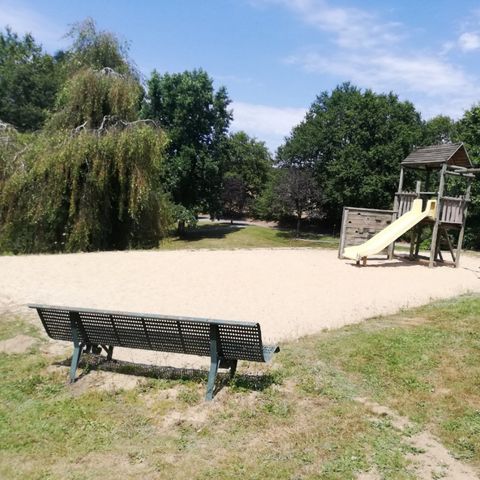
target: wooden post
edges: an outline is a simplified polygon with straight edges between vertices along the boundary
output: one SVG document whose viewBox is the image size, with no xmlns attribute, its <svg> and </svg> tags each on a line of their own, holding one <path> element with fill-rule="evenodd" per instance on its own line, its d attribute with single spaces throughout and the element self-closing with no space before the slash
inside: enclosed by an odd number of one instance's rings
<svg viewBox="0 0 480 480">
<path fill-rule="evenodd" d="M 390 261 L 391 260 L 394 258 L 394 252 L 395 242 L 391 242 L 393 243 L 389 245 L 387 252 L 387 257 Z M 393 211 L 391 221 L 392 223 L 395 222 L 398 217 L 398 213 L 394 212 Z"/>
<path fill-rule="evenodd" d="M 413 259 L 415 248 L 415 241 L 417 234 L 417 230 L 415 227 L 411 229 L 410 238 L 410 246 L 409 259 Z M 417 199 L 420 198 L 421 185 L 421 181 L 417 181 L 416 184 L 416 189 L 415 191 Z"/>
<path fill-rule="evenodd" d="M 346 223 L 348 216 L 348 209 L 349 208 L 345 207 L 343 209 L 341 225 L 340 238 L 338 254 L 338 258 L 341 259 L 343 258 L 343 252 L 345 245 L 346 227 Z"/>
<path fill-rule="evenodd" d="M 455 268 L 458 268 L 460 264 L 460 256 L 463 243 L 466 220 L 468 207 L 468 203 L 470 199 L 471 188 L 472 184 L 472 179 L 469 179 L 465 197 L 465 205 L 463 215 L 462 227 L 461 227 L 457 243 L 457 248 L 455 262 Z"/>
<path fill-rule="evenodd" d="M 399 204 L 398 197 L 399 196 L 395 195 L 393 209 L 395 213 L 393 215 L 392 221 L 395 221 L 398 217 L 399 219 Z M 399 179 L 399 183 L 398 186 L 397 193 L 401 193 L 403 189 L 404 177 L 404 168 L 402 165 L 401 167 Z M 394 256 L 395 242 L 391 242 L 393 243 L 388 247 L 388 258 L 393 260 Z"/>
<path fill-rule="evenodd" d="M 429 266 L 431 269 L 434 265 L 436 253 L 438 238 L 440 218 L 441 202 L 444 193 L 445 175 L 447 165 L 446 163 L 442 165 L 440 173 L 439 189 L 438 190 L 436 210 L 435 217 L 435 222 L 433 228 L 432 234 L 430 256 L 429 262 Z"/>
<path fill-rule="evenodd" d="M 417 228 L 417 234 L 415 250 L 414 254 L 415 258 L 418 258 L 421 241 L 422 234 L 424 226 L 420 225 Z M 427 168 L 426 172 L 425 183 L 425 187 L 424 187 L 426 192 L 430 191 L 430 180 L 431 170 Z M 426 206 L 428 198 L 424 198 L 422 204 L 422 205 L 423 210 Z"/>
</svg>

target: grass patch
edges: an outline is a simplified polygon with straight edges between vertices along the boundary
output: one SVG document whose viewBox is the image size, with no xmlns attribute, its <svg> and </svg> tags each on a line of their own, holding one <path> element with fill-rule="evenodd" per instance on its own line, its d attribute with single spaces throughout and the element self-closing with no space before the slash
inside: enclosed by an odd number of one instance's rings
<svg viewBox="0 0 480 480">
<path fill-rule="evenodd" d="M 455 300 L 445 301 L 385 318 L 373 319 L 360 325 L 331 332 L 320 339 L 310 340 L 310 348 L 316 351 L 315 358 L 319 358 L 340 371 L 364 394 L 408 417 L 424 428 L 430 429 L 458 458 L 470 460 L 480 467 L 480 296 L 465 296 Z"/>
<path fill-rule="evenodd" d="M 275 229 L 251 225 L 247 226 L 233 225 L 226 223 L 219 224 L 203 224 L 189 231 L 183 238 L 175 237 L 168 238 L 160 245 L 160 249 L 170 250 L 185 249 L 225 249 L 258 248 L 292 248 L 296 247 L 317 248 L 338 248 L 338 238 L 324 235 L 307 233 L 296 238 L 293 231 Z"/>
<path fill-rule="evenodd" d="M 26 322 L 24 319 L 17 315 L 11 314 L 13 315 L 2 315 L 0 322 L 0 341 L 8 339 L 20 334 L 31 336 L 36 338 L 40 338 L 38 329 L 34 327 L 31 323 Z"/>
<path fill-rule="evenodd" d="M 204 384 L 194 377 L 146 378 L 135 390 L 107 392 L 92 389 L 75 397 L 63 373 L 51 372 L 52 360 L 35 349 L 25 355 L 0 355 L 0 477 L 12 479 L 94 479 L 135 478 L 207 479 L 213 476 L 224 479 L 355 479 L 360 471 L 374 470 L 385 479 L 416 479 L 408 458 L 413 451 L 405 434 L 395 429 L 387 417 L 375 417 L 365 405 L 354 400 L 358 396 L 366 396 L 392 408 L 411 419 L 416 427 L 430 429 L 459 458 L 480 468 L 480 296 L 466 296 L 453 301 L 443 302 L 299 340 L 283 345 L 273 367 L 257 367 L 268 375 L 262 388 L 253 388 L 251 378 L 241 371 L 210 405 L 203 402 Z M 0 321 L 0 335 L 25 334 L 26 325 L 5 315 Z M 172 389 L 178 390 L 176 397 L 165 396 Z"/>
</svg>

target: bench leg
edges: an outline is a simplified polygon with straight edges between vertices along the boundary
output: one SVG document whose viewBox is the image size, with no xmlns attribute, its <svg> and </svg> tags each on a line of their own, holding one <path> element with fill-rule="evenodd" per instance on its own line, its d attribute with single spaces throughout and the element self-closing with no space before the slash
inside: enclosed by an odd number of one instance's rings
<svg viewBox="0 0 480 480">
<path fill-rule="evenodd" d="M 82 345 L 75 345 L 73 348 L 72 362 L 70 365 L 70 383 L 73 383 L 75 380 L 75 376 L 77 372 L 78 365 L 80 361 L 80 358 L 82 354 Z"/>
<path fill-rule="evenodd" d="M 107 350 L 107 361 L 111 361 L 112 359 L 113 352 L 114 348 L 114 346 L 109 346 Z"/>
<path fill-rule="evenodd" d="M 88 351 L 92 347 L 87 342 L 86 344 L 81 341 L 81 338 L 77 323 L 77 320 L 74 314 L 74 312 L 70 312 L 70 317 L 72 340 L 73 340 L 74 350 L 71 361 L 70 374 L 70 383 L 74 383 L 76 375 L 76 371 L 78 367 L 83 348 L 86 347 Z"/>
<path fill-rule="evenodd" d="M 70 374 L 70 383 L 74 383 L 75 382 L 76 372 L 77 369 L 80 361 L 83 345 L 80 343 L 74 342 L 74 350 L 71 361 Z"/>
<path fill-rule="evenodd" d="M 219 350 L 219 331 L 217 325 L 211 324 L 210 327 L 209 338 L 210 336 L 210 350 L 211 362 L 209 374 L 208 379 L 206 397 L 205 396 L 206 401 L 211 401 L 213 397 L 214 390 L 216 377 L 220 363 Z"/>
<path fill-rule="evenodd" d="M 216 378 L 220 361 L 221 360 L 217 357 L 213 358 L 212 356 L 210 369 L 208 379 L 206 396 L 205 399 L 210 402 L 213 398 L 215 383 Z"/>
<path fill-rule="evenodd" d="M 237 366 L 238 360 L 232 360 L 230 370 L 230 378 L 233 378 L 235 375 L 237 368 Z"/>
</svg>

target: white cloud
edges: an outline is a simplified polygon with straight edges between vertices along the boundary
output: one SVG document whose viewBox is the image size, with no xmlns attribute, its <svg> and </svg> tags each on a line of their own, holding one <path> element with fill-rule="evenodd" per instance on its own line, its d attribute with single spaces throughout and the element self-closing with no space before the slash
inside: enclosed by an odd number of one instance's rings
<svg viewBox="0 0 480 480">
<path fill-rule="evenodd" d="M 472 26 L 455 41 L 446 41 L 439 48 L 415 45 L 406 42 L 413 32 L 401 23 L 384 20 L 375 13 L 357 8 L 344 8 L 333 6 L 326 0 L 255 0 L 265 5 L 272 4 L 279 5 L 296 13 L 306 25 L 312 25 L 324 34 L 321 39 L 323 46 L 318 48 L 309 48 L 286 58 L 286 63 L 298 65 L 308 72 L 331 76 L 338 81 L 351 81 L 361 87 L 383 92 L 393 91 L 405 99 L 411 99 L 426 117 L 441 113 L 457 117 L 461 116 L 464 110 L 480 99 L 480 83 L 476 75 L 469 74 L 463 66 L 448 59 L 449 55 L 459 48 L 466 52 L 480 49 L 480 35 Z M 328 40 L 334 44 L 336 48 L 325 47 L 325 34 Z"/>
<path fill-rule="evenodd" d="M 396 43 L 404 36 L 400 31 L 401 24 L 397 22 L 383 22 L 375 15 L 357 8 L 332 6 L 326 0 L 256 0 L 255 4 L 275 4 L 283 6 L 294 12 L 306 23 L 322 31 L 332 34 L 334 43 L 343 48 L 368 48 Z"/>
<path fill-rule="evenodd" d="M 401 98 L 412 100 L 425 119 L 440 114 L 448 115 L 458 119 L 469 108 L 480 99 L 480 88 L 475 78 L 467 74 L 462 68 L 432 56 L 420 55 L 404 56 L 381 52 L 374 56 L 363 55 L 362 53 L 352 54 L 346 52 L 332 56 L 313 53 L 287 58 L 288 63 L 301 65 L 308 72 L 325 74 L 351 81 L 358 86 L 381 92 L 393 92 L 399 94 Z"/>
<path fill-rule="evenodd" d="M 472 51 L 480 49 L 480 34 L 473 32 L 465 32 L 459 37 L 458 42 L 460 49 L 466 52 Z"/>
<path fill-rule="evenodd" d="M 0 0 L 0 30 L 9 25 L 14 32 L 22 35 L 26 33 L 32 33 L 35 39 L 49 50 L 56 50 L 64 47 L 67 42 L 63 37 L 65 32 L 65 27 L 58 26 L 42 15 L 26 7 L 20 5 L 19 3 L 8 0 Z"/>
<path fill-rule="evenodd" d="M 283 142 L 284 137 L 288 136 L 292 128 L 303 120 L 306 110 L 302 108 L 280 107 L 273 107 L 264 105 L 239 102 L 232 102 L 234 119 L 232 123 L 232 130 L 237 131 L 242 130 L 252 136 L 256 136 L 265 142 L 272 152 Z"/>
<path fill-rule="evenodd" d="M 384 90 L 399 89 L 406 91 L 420 92 L 428 96 L 469 91 L 474 89 L 474 80 L 469 78 L 461 69 L 442 60 L 431 56 L 421 55 L 404 56 L 383 52 L 378 52 L 374 55 L 342 53 L 334 56 L 313 52 L 308 54 L 286 58 L 288 63 L 298 64 L 308 71 L 340 76 L 366 87 Z"/>
</svg>

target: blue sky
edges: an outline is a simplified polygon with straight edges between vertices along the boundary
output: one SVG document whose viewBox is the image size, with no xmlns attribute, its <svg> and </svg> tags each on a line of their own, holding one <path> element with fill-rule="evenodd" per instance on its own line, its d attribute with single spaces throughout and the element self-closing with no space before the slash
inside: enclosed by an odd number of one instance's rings
<svg viewBox="0 0 480 480">
<path fill-rule="evenodd" d="M 231 98 L 234 115 L 233 130 L 242 129 L 266 143 L 273 151 L 303 117 L 316 95 L 345 81 L 380 92 L 394 91 L 402 98 L 412 101 L 426 119 L 441 113 L 457 118 L 480 99 L 480 2 L 467 0 L 405 1 L 355 0 L 338 1 L 310 0 L 84 0 L 78 2 L 60 0 L 0 0 L 0 26 L 10 25 L 18 33 L 31 32 L 50 52 L 69 45 L 63 37 L 70 24 L 90 16 L 96 20 L 100 28 L 113 31 L 131 44 L 130 54 L 145 77 L 155 68 L 161 72 L 174 72 L 201 67 L 214 78 L 216 85 L 225 85 Z"/>
</svg>

